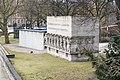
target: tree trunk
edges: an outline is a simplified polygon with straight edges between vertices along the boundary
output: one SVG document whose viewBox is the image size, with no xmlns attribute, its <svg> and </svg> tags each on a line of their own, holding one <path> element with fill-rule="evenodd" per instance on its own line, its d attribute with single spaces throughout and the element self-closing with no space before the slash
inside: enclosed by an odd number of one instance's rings
<svg viewBox="0 0 120 80">
<path fill-rule="evenodd" d="M 120 0 L 115 0 L 116 2 L 117 7 L 118 5 L 119 11 L 120 9 Z"/>
<path fill-rule="evenodd" d="M 9 44 L 10 43 L 9 39 L 9 35 L 7 29 L 4 33 L 5 39 L 5 44 Z"/>
<path fill-rule="evenodd" d="M 5 18 L 4 23 L 4 30 L 3 31 L 5 40 L 5 44 L 9 44 L 10 43 L 9 38 L 8 30 L 7 25 L 7 20 Z"/>
</svg>

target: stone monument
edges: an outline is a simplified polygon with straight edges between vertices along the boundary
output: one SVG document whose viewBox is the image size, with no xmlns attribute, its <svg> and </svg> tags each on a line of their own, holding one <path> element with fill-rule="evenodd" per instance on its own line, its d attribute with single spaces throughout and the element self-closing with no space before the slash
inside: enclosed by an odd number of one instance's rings
<svg viewBox="0 0 120 80">
<path fill-rule="evenodd" d="M 99 22 L 97 18 L 93 17 L 80 17 L 64 16 L 48 16 L 47 19 L 47 32 L 44 37 L 44 44 L 47 48 L 47 52 L 53 55 L 58 56 L 62 58 L 66 59 L 70 61 L 76 61 L 83 60 L 85 58 L 86 60 L 86 57 L 83 57 L 83 51 L 86 50 L 91 51 L 93 53 L 97 53 L 99 50 Z"/>
</svg>

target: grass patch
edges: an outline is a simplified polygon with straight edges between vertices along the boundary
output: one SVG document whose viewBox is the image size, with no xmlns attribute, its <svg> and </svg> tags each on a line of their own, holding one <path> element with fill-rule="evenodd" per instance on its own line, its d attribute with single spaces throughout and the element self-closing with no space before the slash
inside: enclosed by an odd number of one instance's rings
<svg viewBox="0 0 120 80">
<path fill-rule="evenodd" d="M 9 50 L 9 52 L 16 55 L 16 57 L 12 59 L 11 60 L 15 68 L 21 76 L 23 80 L 87 80 L 91 77 L 94 76 L 94 69 L 92 67 L 91 62 L 70 62 L 53 56 L 48 54 L 34 54 L 22 53 L 14 52 Z"/>
<path fill-rule="evenodd" d="M 9 37 L 11 45 L 13 43 L 18 43 L 19 41 L 19 39 L 14 39 L 13 37 Z M 0 37 L 0 43 L 4 44 L 5 43 L 4 38 L 5 37 Z"/>
</svg>

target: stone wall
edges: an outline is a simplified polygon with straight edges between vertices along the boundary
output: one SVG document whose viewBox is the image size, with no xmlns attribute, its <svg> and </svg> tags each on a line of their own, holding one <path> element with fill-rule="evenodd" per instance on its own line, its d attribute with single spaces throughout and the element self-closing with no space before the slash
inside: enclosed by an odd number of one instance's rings
<svg viewBox="0 0 120 80">
<path fill-rule="evenodd" d="M 30 48 L 38 50 L 44 50 L 44 37 L 43 39 L 45 31 L 35 30 L 20 30 L 19 33 L 19 45 L 21 46 Z"/>
<path fill-rule="evenodd" d="M 48 21 L 47 19 L 47 32 L 44 37 L 45 43 L 46 48 L 47 46 L 47 52 L 56 56 L 58 56 L 62 58 L 66 59 L 70 61 L 82 60 L 83 59 L 87 57 L 82 57 L 84 56 L 80 54 L 84 52 L 82 51 L 85 49 L 90 51 L 94 53 L 96 53 L 98 51 L 99 47 L 99 24 L 97 19 L 96 18 L 92 18 L 76 17 L 67 16 L 53 17 L 49 17 L 51 16 L 47 17 Z"/>
<path fill-rule="evenodd" d="M 65 16 L 59 17 L 50 16 L 48 17 L 47 18 L 47 33 L 59 34 L 60 35 L 67 36 L 71 37 L 71 27 L 72 29 L 71 25 L 72 27 L 72 22 L 71 24 L 72 20 L 71 16 L 63 17 Z"/>
</svg>

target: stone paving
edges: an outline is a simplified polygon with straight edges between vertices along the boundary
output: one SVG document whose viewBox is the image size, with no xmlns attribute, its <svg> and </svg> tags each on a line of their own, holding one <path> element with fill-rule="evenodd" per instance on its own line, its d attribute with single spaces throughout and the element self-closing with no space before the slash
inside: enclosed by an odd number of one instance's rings
<svg viewBox="0 0 120 80">
<path fill-rule="evenodd" d="M 32 50 L 34 54 L 40 54 L 47 53 L 47 51 L 45 50 L 40 50 L 42 51 L 33 49 L 20 46 L 19 45 L 18 43 L 14 44 L 8 44 L 4 45 L 5 47 L 13 51 L 26 53 L 30 53 Z M 103 49 L 108 49 L 108 43 L 99 43 L 99 50 L 101 53 L 105 50 Z"/>
<path fill-rule="evenodd" d="M 7 73 L 6 72 L 1 61 L 0 62 L 0 80 L 10 80 Z"/>
<path fill-rule="evenodd" d="M 18 42 L 17 44 L 8 44 L 4 45 L 4 46 L 13 51 L 26 53 L 30 53 L 32 50 L 34 54 L 38 54 L 47 53 L 46 50 L 40 50 L 42 51 L 38 50 L 32 49 L 20 46 L 19 46 Z M 102 52 L 105 50 L 103 49 L 108 49 L 108 43 L 99 43 L 99 51 Z"/>
<path fill-rule="evenodd" d="M 19 45 L 18 43 L 14 44 L 5 44 L 4 46 L 9 49 L 13 51 L 26 53 L 31 53 L 31 51 L 35 54 L 40 54 L 47 53 L 47 51 L 45 50 L 37 50 L 33 49 L 20 46 Z"/>
</svg>

